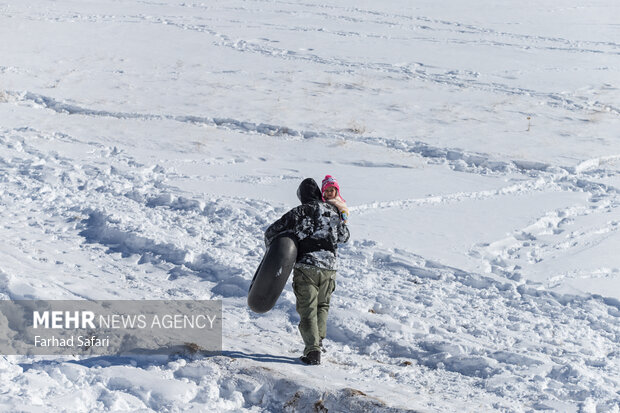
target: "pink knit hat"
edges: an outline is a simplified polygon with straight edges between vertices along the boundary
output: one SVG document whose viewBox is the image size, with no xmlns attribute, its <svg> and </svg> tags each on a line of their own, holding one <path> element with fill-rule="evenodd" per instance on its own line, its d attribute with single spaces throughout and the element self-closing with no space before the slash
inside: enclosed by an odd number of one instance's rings
<svg viewBox="0 0 620 413">
<path fill-rule="evenodd" d="M 336 188 L 341 199 L 346 202 L 342 197 L 339 185 L 335 178 L 330 175 L 326 175 L 322 182 L 321 191 L 322 195 L 324 193 L 326 189 L 330 187 L 334 187 Z"/>
</svg>

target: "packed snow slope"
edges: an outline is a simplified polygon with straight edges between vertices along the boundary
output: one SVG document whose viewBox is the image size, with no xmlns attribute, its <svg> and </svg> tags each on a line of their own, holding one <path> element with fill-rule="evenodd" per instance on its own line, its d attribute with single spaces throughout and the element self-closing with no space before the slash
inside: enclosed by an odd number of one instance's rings
<svg viewBox="0 0 620 413">
<path fill-rule="evenodd" d="M 224 350 L 220 357 L 44 357 L 0 356 L 0 411 L 232 411 L 605 412 L 620 412 L 620 25 L 620 4 L 613 0 L 421 2 L 238 0 L 200 2 L 173 0 L 82 1 L 0 0 L 0 287 L 1 299 L 223 299 Z M 261 235 L 268 225 L 298 203 L 294 191 L 304 177 L 322 178 L 326 173 L 336 176 L 351 210 L 351 241 L 340 249 L 340 269 L 328 325 L 327 352 L 320 367 L 306 367 L 297 362 L 303 346 L 296 327 L 295 299 L 289 284 L 273 311 L 259 316 L 246 308 L 247 287 L 264 251 Z"/>
</svg>

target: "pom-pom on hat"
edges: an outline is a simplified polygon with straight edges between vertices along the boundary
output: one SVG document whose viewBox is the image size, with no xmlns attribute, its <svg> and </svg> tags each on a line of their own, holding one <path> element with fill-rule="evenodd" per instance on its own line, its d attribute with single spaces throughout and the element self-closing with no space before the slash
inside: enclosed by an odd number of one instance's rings
<svg viewBox="0 0 620 413">
<path fill-rule="evenodd" d="M 326 175 L 322 182 L 321 189 L 321 193 L 323 194 L 327 188 L 331 187 L 335 187 L 338 191 L 338 195 L 342 198 L 340 189 L 339 185 L 337 181 L 334 177 L 330 175 Z"/>
</svg>

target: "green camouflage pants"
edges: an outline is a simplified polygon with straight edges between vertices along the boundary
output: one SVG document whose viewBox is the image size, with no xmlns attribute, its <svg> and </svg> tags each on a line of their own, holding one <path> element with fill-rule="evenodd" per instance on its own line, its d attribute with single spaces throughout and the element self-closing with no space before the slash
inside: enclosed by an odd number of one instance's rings
<svg viewBox="0 0 620 413">
<path fill-rule="evenodd" d="M 296 309 L 300 317 L 299 329 L 305 345 L 304 352 L 306 356 L 310 351 L 320 350 L 319 341 L 326 337 L 326 327 L 331 295 L 335 288 L 336 271 L 332 270 L 327 270 L 308 265 L 302 265 L 294 267 L 293 286 L 296 298 Z"/>
</svg>

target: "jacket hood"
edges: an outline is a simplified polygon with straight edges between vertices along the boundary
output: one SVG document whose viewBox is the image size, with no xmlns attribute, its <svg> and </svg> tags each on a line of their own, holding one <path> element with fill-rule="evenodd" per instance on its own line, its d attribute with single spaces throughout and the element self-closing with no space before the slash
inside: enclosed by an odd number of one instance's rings
<svg viewBox="0 0 620 413">
<path fill-rule="evenodd" d="M 322 197 L 320 188 L 314 179 L 310 178 L 305 178 L 301 183 L 298 188 L 297 193 L 298 199 L 304 204 L 309 203 L 313 201 L 321 201 Z"/>
</svg>

